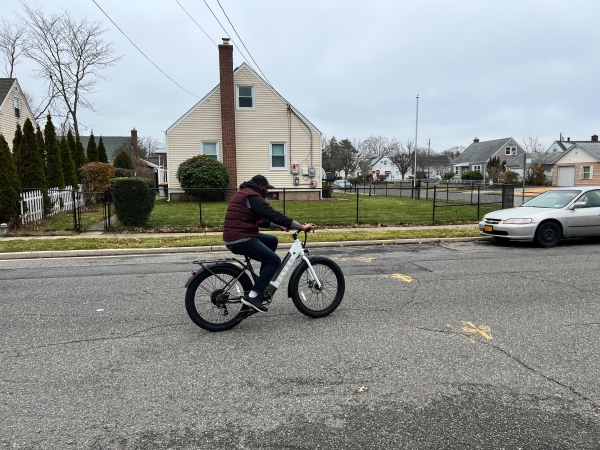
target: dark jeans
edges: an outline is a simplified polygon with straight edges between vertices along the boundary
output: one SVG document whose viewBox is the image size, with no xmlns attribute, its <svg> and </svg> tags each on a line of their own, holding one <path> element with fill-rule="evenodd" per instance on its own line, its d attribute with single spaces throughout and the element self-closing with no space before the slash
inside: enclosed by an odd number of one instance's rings
<svg viewBox="0 0 600 450">
<path fill-rule="evenodd" d="M 235 254 L 247 256 L 252 259 L 261 262 L 260 273 L 252 290 L 256 291 L 260 295 L 262 295 L 281 263 L 281 258 L 275 252 L 278 245 L 278 238 L 272 235 L 259 233 L 258 237 L 239 243 L 226 246 L 230 251 Z"/>
</svg>

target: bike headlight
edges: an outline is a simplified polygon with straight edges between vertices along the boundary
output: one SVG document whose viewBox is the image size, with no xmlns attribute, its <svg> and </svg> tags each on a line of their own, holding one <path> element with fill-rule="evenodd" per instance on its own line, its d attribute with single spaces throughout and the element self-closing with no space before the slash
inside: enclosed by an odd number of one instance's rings
<svg viewBox="0 0 600 450">
<path fill-rule="evenodd" d="M 503 221 L 504 224 L 528 224 L 532 222 L 532 219 L 530 218 L 510 218 Z"/>
</svg>

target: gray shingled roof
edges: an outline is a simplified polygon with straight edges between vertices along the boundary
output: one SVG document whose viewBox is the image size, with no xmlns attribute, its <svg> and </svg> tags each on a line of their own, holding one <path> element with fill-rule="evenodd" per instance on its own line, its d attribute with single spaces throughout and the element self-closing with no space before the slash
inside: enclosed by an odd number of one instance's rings
<svg viewBox="0 0 600 450">
<path fill-rule="evenodd" d="M 474 142 L 461 153 L 457 158 L 452 161 L 452 164 L 467 163 L 481 163 L 485 162 L 490 158 L 508 142 L 512 139 L 510 138 L 505 138 L 482 142 Z"/>
<path fill-rule="evenodd" d="M 575 144 L 579 147 L 583 149 L 595 157 L 599 160 L 600 160 L 600 142 L 588 142 L 586 143 L 581 143 Z"/>
<path fill-rule="evenodd" d="M 112 162 L 116 156 L 116 150 L 124 145 L 131 146 L 131 136 L 102 136 L 103 141 L 106 151 L 109 162 Z M 83 145 L 84 150 L 87 150 L 87 145 L 89 140 L 89 136 L 80 136 L 80 140 Z M 100 136 L 95 136 L 96 146 L 99 142 Z"/>
<path fill-rule="evenodd" d="M 11 88 L 16 80 L 15 78 L 0 78 L 0 103 L 1 105 L 4 101 Z"/>
</svg>

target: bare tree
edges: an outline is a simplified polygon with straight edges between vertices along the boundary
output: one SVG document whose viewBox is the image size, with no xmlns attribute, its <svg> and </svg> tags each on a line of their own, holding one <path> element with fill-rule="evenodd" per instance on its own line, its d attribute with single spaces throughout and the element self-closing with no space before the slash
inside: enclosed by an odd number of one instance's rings
<svg viewBox="0 0 600 450">
<path fill-rule="evenodd" d="M 23 21 L 19 20 L 11 22 L 3 18 L 0 23 L 0 51 L 4 54 L 5 60 L 5 76 L 9 78 L 13 78 L 15 74 L 15 66 L 19 63 L 19 59 L 23 53 L 26 42 L 26 25 Z"/>
<path fill-rule="evenodd" d="M 151 157 L 158 148 L 162 148 L 164 146 L 164 142 L 149 135 L 142 137 L 138 138 L 138 147 L 139 157 L 143 159 L 147 159 Z"/>
<path fill-rule="evenodd" d="M 441 154 L 444 155 L 448 156 L 452 159 L 453 159 L 459 156 L 460 154 L 465 148 L 464 146 L 455 146 L 443 151 Z"/>
<path fill-rule="evenodd" d="M 404 180 L 406 174 L 410 169 L 412 165 L 411 156 L 414 145 L 414 141 L 408 139 L 403 142 L 392 139 L 387 151 L 387 155 L 397 168 Z"/>
<path fill-rule="evenodd" d="M 557 154 L 548 152 L 547 148 L 544 144 L 540 143 L 537 136 L 529 135 L 523 138 L 522 145 L 526 152 L 531 154 L 531 163 L 526 168 L 524 172 L 526 181 L 527 184 L 535 186 L 542 185 L 546 183 L 545 170 L 545 166 L 551 163 Z"/>
<path fill-rule="evenodd" d="M 77 21 L 71 18 L 68 12 L 63 10 L 60 14 L 45 15 L 40 8 L 34 10 L 24 3 L 25 18 L 21 18 L 27 23 L 27 45 L 24 49 L 25 55 L 35 61 L 39 65 L 35 75 L 47 83 L 47 93 L 56 92 L 56 100 L 61 102 L 66 112 L 64 120 L 71 122 L 76 136 L 80 136 L 78 114 L 80 108 L 89 109 L 95 112 L 94 105 L 87 99 L 87 95 L 95 92 L 95 88 L 100 82 L 109 80 L 99 72 L 113 65 L 122 58 L 114 55 L 111 42 L 105 42 L 102 38 L 104 31 L 100 22 L 90 22 L 85 19 Z"/>
</svg>

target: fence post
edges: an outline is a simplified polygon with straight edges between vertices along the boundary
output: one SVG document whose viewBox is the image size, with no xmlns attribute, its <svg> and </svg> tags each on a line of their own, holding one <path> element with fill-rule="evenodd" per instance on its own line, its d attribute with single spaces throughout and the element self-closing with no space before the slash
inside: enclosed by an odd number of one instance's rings
<svg viewBox="0 0 600 450">
<path fill-rule="evenodd" d="M 447 183 L 446 188 L 446 203 L 450 202 L 449 201 L 449 183 Z"/>
<path fill-rule="evenodd" d="M 435 223 L 435 217 L 436 199 L 436 185 L 434 185 L 433 188 L 433 204 L 432 219 L 432 223 Z"/>
<path fill-rule="evenodd" d="M 283 191 L 283 213 L 285 216 L 286 212 L 286 189 L 284 186 Z"/>
<path fill-rule="evenodd" d="M 477 220 L 479 220 L 480 216 L 480 186 L 478 186 L 477 206 Z"/>
<path fill-rule="evenodd" d="M 200 224 L 202 227 L 203 222 L 202 207 L 201 194 L 201 190 L 198 191 L 199 195 L 198 197 L 199 203 L 199 212 Z"/>
<path fill-rule="evenodd" d="M 356 222 L 358 225 L 359 221 L 359 193 L 357 188 L 356 197 Z"/>
<path fill-rule="evenodd" d="M 388 188 L 388 183 L 386 179 L 385 192 L 385 196 L 389 195 L 388 194 L 387 190 Z"/>
</svg>

